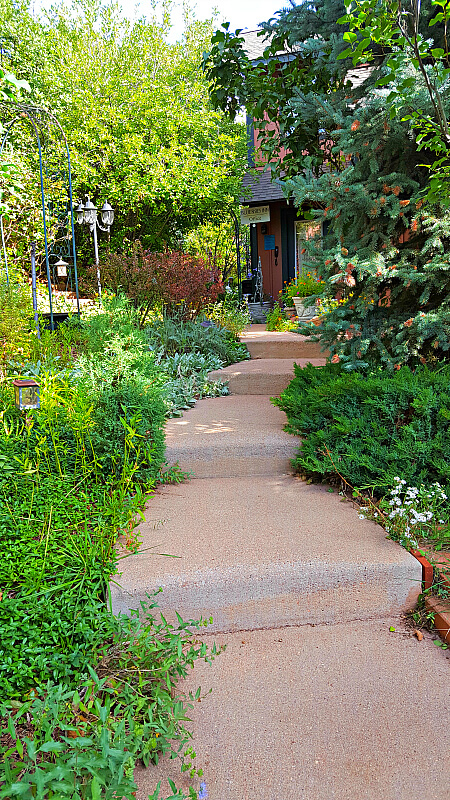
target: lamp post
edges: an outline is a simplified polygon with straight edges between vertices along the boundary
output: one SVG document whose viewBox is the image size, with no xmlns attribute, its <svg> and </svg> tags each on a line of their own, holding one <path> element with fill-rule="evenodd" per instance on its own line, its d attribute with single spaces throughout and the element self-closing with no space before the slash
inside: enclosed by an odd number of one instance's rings
<svg viewBox="0 0 450 800">
<path fill-rule="evenodd" d="M 97 226 L 101 231 L 109 233 L 112 224 L 114 219 L 114 211 L 108 202 L 105 202 L 100 211 L 102 223 L 98 220 L 98 210 L 87 195 L 84 206 L 81 201 L 76 209 L 76 214 L 77 222 L 81 225 L 83 224 L 88 225 L 90 230 L 93 235 L 95 260 L 96 267 L 99 298 L 99 302 L 101 305 L 101 284 L 98 249 L 97 234 Z"/>
<path fill-rule="evenodd" d="M 232 217 L 234 225 L 235 231 L 236 254 L 237 262 L 238 291 L 239 302 L 242 302 L 242 282 L 241 267 L 240 244 L 240 226 L 239 221 L 235 212 L 233 209 L 230 209 L 230 213 Z"/>
</svg>

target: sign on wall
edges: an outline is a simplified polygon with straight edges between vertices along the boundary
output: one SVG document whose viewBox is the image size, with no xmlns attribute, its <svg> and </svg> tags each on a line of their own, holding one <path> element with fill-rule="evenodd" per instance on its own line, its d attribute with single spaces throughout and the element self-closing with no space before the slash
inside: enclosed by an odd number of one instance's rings
<svg viewBox="0 0 450 800">
<path fill-rule="evenodd" d="M 252 207 L 248 206 L 241 208 L 240 217 L 242 225 L 247 225 L 253 223 L 266 222 L 270 222 L 270 208 L 268 204 L 264 206 L 256 206 Z"/>
</svg>

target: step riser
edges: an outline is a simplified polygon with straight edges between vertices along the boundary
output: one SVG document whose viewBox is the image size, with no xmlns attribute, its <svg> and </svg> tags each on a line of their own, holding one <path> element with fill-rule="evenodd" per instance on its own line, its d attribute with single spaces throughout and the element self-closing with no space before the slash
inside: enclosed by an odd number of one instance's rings
<svg viewBox="0 0 450 800">
<path fill-rule="evenodd" d="M 213 623 L 207 630 L 217 633 L 326 623 L 330 624 L 394 616 L 415 606 L 420 589 L 415 565 L 411 564 L 409 576 L 404 566 L 400 568 L 374 569 L 369 575 L 367 569 L 361 567 L 359 571 L 349 564 L 335 565 L 332 571 L 327 563 L 312 564 L 300 563 L 285 565 L 269 565 L 264 569 L 247 572 L 239 568 L 218 571 L 210 570 L 199 571 L 195 574 L 178 574 L 172 578 L 166 574 L 146 590 L 150 593 L 162 587 L 163 591 L 158 597 L 158 603 L 165 617 L 174 622 L 176 610 L 184 619 L 213 618 Z M 145 594 L 138 592 L 130 593 L 112 585 L 113 613 L 128 613 L 131 608 L 138 608 L 141 600 L 145 602 Z"/>
<path fill-rule="evenodd" d="M 209 453 L 195 459 L 188 453 L 174 448 L 166 450 L 166 459 L 169 466 L 178 464 L 183 472 L 192 473 L 192 478 L 215 478 L 284 475 L 292 473 L 291 459 L 296 455 L 297 447 L 289 454 L 262 454 L 256 458 L 251 456 L 235 454 L 229 455 L 215 453 L 212 458 Z"/>
<path fill-rule="evenodd" d="M 299 367 L 304 367 L 308 363 L 318 366 L 323 366 L 326 362 L 324 358 L 299 359 L 295 361 L 289 358 L 279 359 L 256 359 L 235 364 L 220 370 L 211 371 L 208 376 L 210 380 L 220 380 L 227 383 L 232 394 L 241 395 L 256 395 L 279 396 L 286 388 L 294 377 L 294 363 L 298 363 Z"/>
<path fill-rule="evenodd" d="M 328 354 L 321 351 L 319 343 L 307 342 L 302 342 L 298 343 L 292 342 L 259 342 L 255 341 L 246 343 L 252 359 L 282 359 L 289 358 L 296 359 L 325 358 Z"/>
<path fill-rule="evenodd" d="M 211 380 L 221 380 L 227 383 L 230 393 L 237 395 L 253 395 L 280 396 L 294 378 L 294 374 L 290 373 L 285 375 L 251 374 L 227 375 L 224 370 L 219 370 L 209 373 L 208 378 Z"/>
</svg>

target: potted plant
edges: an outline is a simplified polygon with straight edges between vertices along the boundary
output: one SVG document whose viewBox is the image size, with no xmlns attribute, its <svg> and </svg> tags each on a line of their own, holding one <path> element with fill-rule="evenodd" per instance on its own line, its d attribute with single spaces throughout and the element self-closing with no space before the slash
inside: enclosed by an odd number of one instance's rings
<svg viewBox="0 0 450 800">
<path fill-rule="evenodd" d="M 290 307 L 295 306 L 296 312 L 299 319 L 310 319 L 317 315 L 316 307 L 309 302 L 313 296 L 319 294 L 324 286 L 324 282 L 319 280 L 316 276 L 309 272 L 297 278 L 297 281 L 293 280 L 288 284 L 287 283 L 282 293 L 283 302 L 286 307 Z"/>
</svg>

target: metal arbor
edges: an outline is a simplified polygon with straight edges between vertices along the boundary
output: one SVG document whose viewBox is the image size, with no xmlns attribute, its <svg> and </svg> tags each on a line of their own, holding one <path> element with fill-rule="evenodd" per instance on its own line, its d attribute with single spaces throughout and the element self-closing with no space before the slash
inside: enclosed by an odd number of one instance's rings
<svg viewBox="0 0 450 800">
<path fill-rule="evenodd" d="M 40 195 L 43 227 L 46 273 L 48 289 L 50 313 L 50 325 L 52 332 L 54 328 L 50 259 L 70 259 L 73 266 L 78 316 L 80 316 L 80 309 L 75 241 L 70 153 L 66 136 L 57 118 L 47 110 L 37 107 L 3 101 L 0 106 L 8 120 L 3 127 L 4 133 L 0 147 L 1 156 L 15 125 L 20 122 L 28 122 L 32 129 L 36 141 L 39 164 Z M 7 284 L 9 284 L 9 274 L 3 222 L 3 216 L 0 216 L 0 226 L 3 258 Z"/>
</svg>

